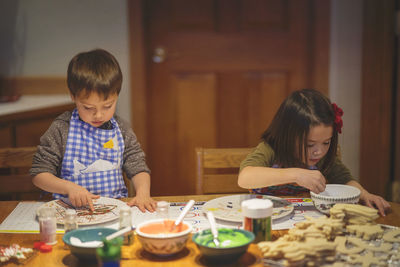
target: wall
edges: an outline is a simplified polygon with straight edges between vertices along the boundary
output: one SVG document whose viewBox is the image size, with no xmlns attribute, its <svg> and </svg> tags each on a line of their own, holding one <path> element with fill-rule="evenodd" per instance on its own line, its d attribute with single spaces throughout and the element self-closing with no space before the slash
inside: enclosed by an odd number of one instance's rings
<svg viewBox="0 0 400 267">
<path fill-rule="evenodd" d="M 0 76 L 66 76 L 67 67 L 70 59 L 79 52 L 86 51 L 96 48 L 102 48 L 111 52 L 119 61 L 124 77 L 123 86 L 119 100 L 117 113 L 126 119 L 130 121 L 130 98 L 129 57 L 127 0 L 87 0 L 83 1 L 77 0 L 18 0 L 2 0 L 0 4 L 0 31 L 2 38 L 0 45 Z"/>
<path fill-rule="evenodd" d="M 343 162 L 348 166 L 355 178 L 359 178 L 360 139 L 361 99 L 361 74 L 362 52 L 362 0 L 333 0 L 331 3 L 331 33 L 330 56 L 330 71 L 329 78 L 330 96 L 332 101 L 337 103 L 344 111 L 343 121 L 344 125 L 342 133 L 339 137 L 339 141 L 341 148 Z"/>
<path fill-rule="evenodd" d="M 116 56 L 121 66 L 124 77 L 123 87 L 119 101 L 117 113 L 130 121 L 130 96 L 129 57 L 127 5 L 127 0 L 87 0 L 83 1 L 75 0 L 2 0 L 0 4 L 0 32 L 2 37 L 0 43 L 0 75 L 9 76 L 64 76 L 69 61 L 76 53 L 100 47 L 108 50 Z M 350 169 L 355 177 L 359 177 L 360 96 L 361 60 L 362 0 L 331 0 L 331 8 L 330 81 L 329 86 L 331 99 L 344 109 L 344 128 L 340 138 L 343 160 Z"/>
</svg>

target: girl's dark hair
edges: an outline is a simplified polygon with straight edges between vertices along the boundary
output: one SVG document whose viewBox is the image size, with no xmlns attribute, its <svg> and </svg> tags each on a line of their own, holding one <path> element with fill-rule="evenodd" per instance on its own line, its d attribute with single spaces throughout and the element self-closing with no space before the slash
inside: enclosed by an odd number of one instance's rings
<svg viewBox="0 0 400 267">
<path fill-rule="evenodd" d="M 306 168 L 307 166 L 303 159 L 307 158 L 307 139 L 311 127 L 321 125 L 328 126 L 332 126 L 333 132 L 329 149 L 325 157 L 321 171 L 327 171 L 335 159 L 338 141 L 338 133 L 334 126 L 335 116 L 330 100 L 317 90 L 311 89 L 303 89 L 292 93 L 280 106 L 271 123 L 267 130 L 263 133 L 262 138 L 265 142 L 269 144 L 275 152 L 276 163 L 281 167 L 299 167 Z"/>
<path fill-rule="evenodd" d="M 97 93 L 107 99 L 110 94 L 119 94 L 122 83 L 122 73 L 119 64 L 113 55 L 106 51 L 101 49 L 96 49 L 91 51 L 79 53 L 69 63 L 67 75 L 67 84 L 71 94 L 75 97 L 84 92 L 86 96 L 93 92 Z"/>
</svg>

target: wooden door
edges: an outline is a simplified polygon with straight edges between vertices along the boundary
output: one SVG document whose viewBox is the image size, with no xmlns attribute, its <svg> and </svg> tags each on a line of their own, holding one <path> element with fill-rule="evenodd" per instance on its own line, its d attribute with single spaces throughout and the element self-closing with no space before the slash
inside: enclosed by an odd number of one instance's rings
<svg viewBox="0 0 400 267">
<path fill-rule="evenodd" d="M 396 117 L 395 101 L 396 95 L 394 82 L 396 78 L 394 75 L 396 68 L 395 47 L 396 4 L 396 0 L 378 1 L 369 0 L 364 2 L 363 15 L 363 21 L 362 82 L 361 117 L 361 129 L 360 173 L 360 182 L 369 192 L 377 194 L 390 200 L 394 179 L 400 179 L 393 176 L 398 174 L 399 158 L 396 154 L 396 128 L 395 121 Z"/>
<path fill-rule="evenodd" d="M 146 53 L 147 78 L 146 92 L 143 98 L 146 102 L 146 151 L 149 165 L 152 170 L 152 195 L 191 194 L 195 193 L 195 147 L 244 147 L 255 146 L 259 141 L 260 135 L 268 125 L 281 102 L 291 91 L 307 87 L 317 88 L 327 93 L 328 76 L 329 12 L 329 1 L 290 0 L 201 0 L 197 1 L 177 0 L 147 0 L 142 2 Z"/>
</svg>

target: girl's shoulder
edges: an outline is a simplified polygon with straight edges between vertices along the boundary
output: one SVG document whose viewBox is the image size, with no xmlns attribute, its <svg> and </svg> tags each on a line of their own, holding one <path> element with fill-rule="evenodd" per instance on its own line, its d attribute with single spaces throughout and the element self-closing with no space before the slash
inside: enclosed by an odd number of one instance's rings
<svg viewBox="0 0 400 267">
<path fill-rule="evenodd" d="M 241 168 L 242 169 L 247 166 L 259 166 L 268 167 L 272 166 L 273 162 L 274 162 L 275 154 L 273 150 L 270 145 L 262 141 L 255 148 L 246 158 L 246 159 L 242 161 Z"/>
<path fill-rule="evenodd" d="M 270 145 L 264 141 L 261 141 L 257 146 L 254 152 L 261 153 L 267 155 L 273 155 L 273 157 L 275 153 L 274 151 Z"/>
</svg>

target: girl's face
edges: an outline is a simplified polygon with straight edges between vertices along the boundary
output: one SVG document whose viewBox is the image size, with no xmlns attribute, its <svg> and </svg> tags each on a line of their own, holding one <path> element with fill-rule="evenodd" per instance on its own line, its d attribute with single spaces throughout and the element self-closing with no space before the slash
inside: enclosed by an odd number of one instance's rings
<svg viewBox="0 0 400 267">
<path fill-rule="evenodd" d="M 95 127 L 99 127 L 106 122 L 110 120 L 113 116 L 115 112 L 118 94 L 111 95 L 106 99 L 96 93 L 92 93 L 87 96 L 82 92 L 78 97 L 71 96 L 72 100 L 75 102 L 80 118 L 85 122 Z"/>
<path fill-rule="evenodd" d="M 307 140 L 307 147 L 308 153 L 307 158 L 307 162 L 306 162 L 308 166 L 315 166 L 327 153 L 329 149 L 333 132 L 333 126 L 326 126 L 321 124 L 317 126 L 311 127 L 309 133 Z"/>
</svg>

